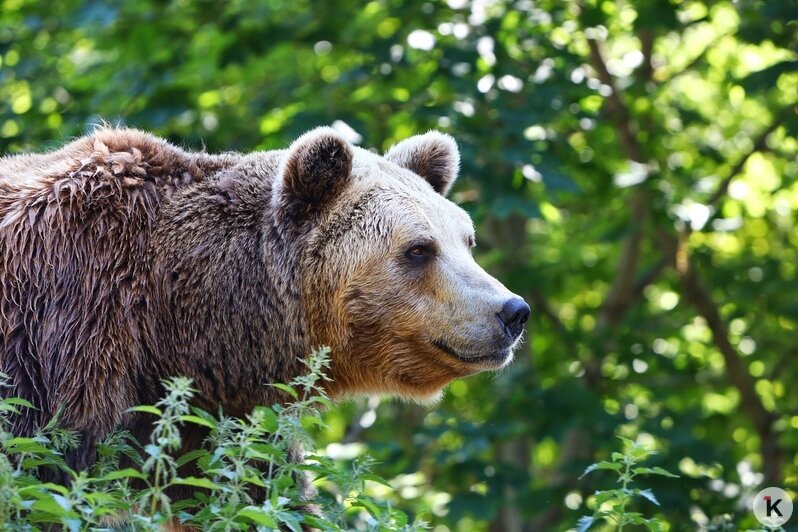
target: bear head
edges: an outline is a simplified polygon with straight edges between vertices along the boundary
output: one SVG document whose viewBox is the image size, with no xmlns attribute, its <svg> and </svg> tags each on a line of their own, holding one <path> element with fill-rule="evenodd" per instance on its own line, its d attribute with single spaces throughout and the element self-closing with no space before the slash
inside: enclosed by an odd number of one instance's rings
<svg viewBox="0 0 798 532">
<path fill-rule="evenodd" d="M 471 249 L 475 244 L 474 226 L 466 212 L 445 197 L 457 177 L 460 157 L 456 143 L 450 136 L 435 131 L 401 141 L 382 156 L 351 145 L 331 128 L 318 128 L 299 138 L 284 154 L 271 199 L 280 219 L 291 225 L 301 246 L 300 261 L 303 303 L 314 344 L 331 346 L 331 396 L 382 393 L 423 401 L 436 400 L 444 386 L 456 378 L 508 365 L 531 311 L 525 302 L 484 271 L 472 258 Z"/>
</svg>

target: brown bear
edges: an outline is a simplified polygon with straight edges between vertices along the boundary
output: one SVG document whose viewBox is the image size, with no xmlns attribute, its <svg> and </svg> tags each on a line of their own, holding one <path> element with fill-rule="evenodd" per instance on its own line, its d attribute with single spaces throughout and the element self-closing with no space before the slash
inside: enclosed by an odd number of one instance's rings
<svg viewBox="0 0 798 532">
<path fill-rule="evenodd" d="M 161 379 L 182 374 L 194 380 L 200 406 L 236 415 L 280 399 L 269 383 L 287 382 L 304 370 L 300 361 L 320 345 L 332 347 L 329 392 L 335 398 L 356 394 L 388 394 L 424 401 L 434 399 L 451 379 L 507 365 L 530 312 L 527 304 L 480 268 L 473 260 L 474 230 L 468 215 L 445 197 L 457 175 L 460 157 L 454 140 L 435 131 L 399 142 L 384 157 L 353 146 L 328 127 L 306 133 L 285 150 L 238 154 L 189 153 L 139 130 L 107 128 L 77 140 L 52 153 L 5 157 L 0 162 L 0 367 L 12 384 L 1 393 L 25 398 L 39 407 L 15 418 L 15 433 L 30 434 L 61 410 L 60 424 L 81 434 L 81 447 L 66 458 L 71 467 L 81 469 L 93 463 L 95 443 L 120 425 L 142 438 L 150 431 L 149 421 L 126 410 L 135 405 L 154 403 L 162 393 Z"/>
</svg>

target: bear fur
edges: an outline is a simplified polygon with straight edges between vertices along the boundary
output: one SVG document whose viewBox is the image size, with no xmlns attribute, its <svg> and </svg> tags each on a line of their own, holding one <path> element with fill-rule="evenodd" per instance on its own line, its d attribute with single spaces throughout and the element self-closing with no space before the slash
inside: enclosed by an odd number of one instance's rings
<svg viewBox="0 0 798 532">
<path fill-rule="evenodd" d="M 457 175 L 459 154 L 452 138 L 434 131 L 399 143 L 383 157 L 351 145 L 329 127 L 308 132 L 287 149 L 246 154 L 189 153 L 145 132 L 107 127 L 51 153 L 10 156 L 0 160 L 0 371 L 11 379 L 3 395 L 23 397 L 38 407 L 13 418 L 15 434 L 30 435 L 60 411 L 60 425 L 80 433 L 82 445 L 66 458 L 69 465 L 80 470 L 94 462 L 94 445 L 116 427 L 125 427 L 141 438 L 148 435 L 151 421 L 127 410 L 134 405 L 154 403 L 162 394 L 162 379 L 180 374 L 194 379 L 198 406 L 237 415 L 283 399 L 270 383 L 288 382 L 303 371 L 302 359 L 322 344 L 332 347 L 329 392 L 333 397 L 377 393 L 430 401 L 452 379 L 508 364 L 526 317 L 511 326 L 501 313 L 506 301 L 519 299 L 477 266 L 470 255 L 474 229 L 467 215 L 444 197 Z M 201 437 L 186 436 L 189 445 L 199 445 Z"/>
</svg>

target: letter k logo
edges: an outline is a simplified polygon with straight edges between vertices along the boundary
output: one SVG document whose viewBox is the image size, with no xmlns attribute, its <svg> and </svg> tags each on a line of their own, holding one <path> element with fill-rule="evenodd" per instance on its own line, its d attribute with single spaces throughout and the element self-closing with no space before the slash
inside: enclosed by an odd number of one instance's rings
<svg viewBox="0 0 798 532">
<path fill-rule="evenodd" d="M 768 529 L 772 529 L 781 527 L 791 518 L 793 511 L 793 502 L 789 494 L 783 489 L 776 487 L 766 487 L 757 493 L 755 497 L 751 500 L 753 513 L 757 520 Z"/>
<path fill-rule="evenodd" d="M 782 499 L 777 499 L 774 503 L 771 496 L 765 496 L 764 499 L 766 502 L 766 516 L 771 517 L 774 511 L 779 517 L 783 517 L 783 515 L 779 509 L 778 510 L 778 506 L 782 501 Z"/>
</svg>

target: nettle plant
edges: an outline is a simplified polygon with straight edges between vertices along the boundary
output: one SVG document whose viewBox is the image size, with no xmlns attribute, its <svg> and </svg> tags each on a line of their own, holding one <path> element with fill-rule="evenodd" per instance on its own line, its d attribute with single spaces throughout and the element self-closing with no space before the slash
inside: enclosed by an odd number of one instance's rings
<svg viewBox="0 0 798 532">
<path fill-rule="evenodd" d="M 293 399 L 284 405 L 260 406 L 244 419 L 212 414 L 190 404 L 195 391 L 189 378 L 174 378 L 165 382 L 166 396 L 155 405 L 131 409 L 153 415 L 155 420 L 150 442 L 142 446 L 125 432 L 116 432 L 98 446 L 98 460 L 88 472 L 69 470 L 61 456 L 79 443 L 75 435 L 58 427 L 58 416 L 32 438 L 11 435 L 9 418 L 24 408 L 35 408 L 25 400 L 10 398 L 0 399 L 0 523 L 12 530 L 34 530 L 57 524 L 69 531 L 117 528 L 127 530 L 160 530 L 172 520 L 204 530 L 302 530 L 303 526 L 330 532 L 355 527 L 368 530 L 418 530 L 426 527 L 422 522 L 409 523 L 406 514 L 365 494 L 366 481 L 386 482 L 370 472 L 371 461 L 365 456 L 346 463 L 317 454 L 298 461 L 297 450 L 314 448 L 309 429 L 325 425 L 321 413 L 331 404 L 320 384 L 329 365 L 329 349 L 321 349 L 307 359 L 308 373 L 287 384 L 274 384 Z M 181 456 L 176 455 L 181 446 L 181 426 L 186 423 L 201 425 L 210 431 L 204 447 Z M 317 479 L 323 488 L 311 505 L 304 500 L 299 477 L 308 474 Z M 66 472 L 72 481 L 67 485 L 41 482 L 35 474 L 44 467 Z M 172 500 L 169 495 L 171 486 L 196 487 L 190 499 Z M 181 466 L 193 461 L 197 476 L 181 476 Z M 132 464 L 120 469 L 120 463 Z"/>
<path fill-rule="evenodd" d="M 594 463 L 587 467 L 580 479 L 594 471 L 607 470 L 617 472 L 620 488 L 596 491 L 593 498 L 594 514 L 581 517 L 577 523 L 577 532 L 585 532 L 594 524 L 600 521 L 605 521 L 615 525 L 618 531 L 622 531 L 627 525 L 642 526 L 653 532 L 663 531 L 663 522 L 656 518 L 646 518 L 641 512 L 628 511 L 627 507 L 634 499 L 642 499 L 659 506 L 658 500 L 650 489 L 642 489 L 633 485 L 639 475 L 658 475 L 675 478 L 679 476 L 659 467 L 646 467 L 639 465 L 657 453 L 643 444 L 620 436 L 623 443 L 623 452 L 612 452 L 610 460 Z"/>
</svg>

